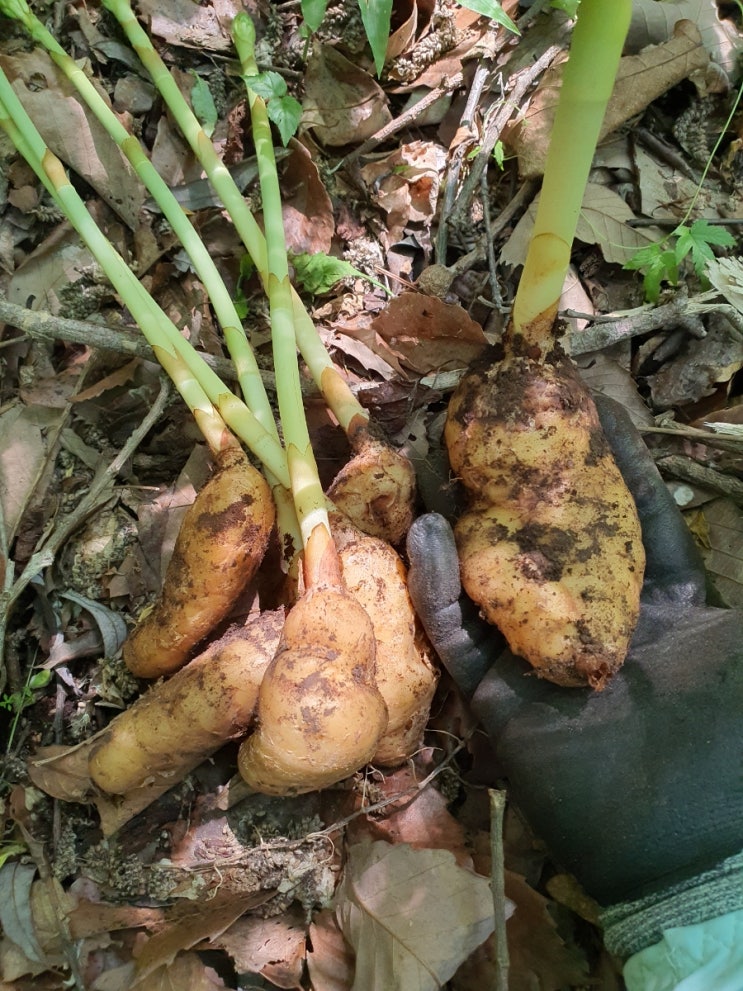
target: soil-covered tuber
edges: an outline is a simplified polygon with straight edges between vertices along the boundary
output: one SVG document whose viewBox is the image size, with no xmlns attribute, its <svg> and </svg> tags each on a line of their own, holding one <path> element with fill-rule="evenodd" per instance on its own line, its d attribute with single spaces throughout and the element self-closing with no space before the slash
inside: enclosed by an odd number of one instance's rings
<svg viewBox="0 0 743 991">
<path fill-rule="evenodd" d="M 126 794 L 150 781 L 166 779 L 173 784 L 228 741 L 243 736 L 252 720 L 263 675 L 277 648 L 284 619 L 283 610 L 265 612 L 251 620 L 245 627 L 232 630 L 170 679 L 155 686 L 111 722 L 96 745 L 89 762 L 90 777 L 100 789 L 110 794 Z"/>
<path fill-rule="evenodd" d="M 161 595 L 154 607 L 142 617 L 124 646 L 123 655 L 126 666 L 138 677 L 153 678 L 171 674 L 185 664 L 193 648 L 228 615 L 237 597 L 254 575 L 264 555 L 274 520 L 274 506 L 268 484 L 239 448 L 230 447 L 219 454 L 216 469 L 185 516 L 165 578 Z"/>
<path fill-rule="evenodd" d="M 352 437 L 355 454 L 334 479 L 327 494 L 339 511 L 351 520 L 362 532 L 397 545 L 404 540 L 413 519 L 416 490 L 414 468 L 406 457 L 393 449 L 388 442 L 376 436 L 366 427 Z"/>
<path fill-rule="evenodd" d="M 331 515 L 331 528 L 340 557 L 344 583 L 355 600 L 362 605 L 372 622 L 376 644 L 376 684 L 387 706 L 390 721 L 371 761 L 376 765 L 396 767 L 420 748 L 439 674 L 431 662 L 427 640 L 418 625 L 407 588 L 405 568 L 399 556 L 390 545 L 379 539 L 364 534 L 338 513 Z"/>
<path fill-rule="evenodd" d="M 513 652 L 527 659 L 540 675 L 560 685 L 602 687 L 624 660 L 638 615 L 644 568 L 644 551 L 636 508 L 612 456 L 590 395 L 570 361 L 556 348 L 545 359 L 514 353 L 498 361 L 489 353 L 464 376 L 450 402 L 445 436 L 452 468 L 468 491 L 470 506 L 455 527 L 463 585 L 487 618 L 501 629 Z"/>
<path fill-rule="evenodd" d="M 372 758 L 387 725 L 387 708 L 375 684 L 375 641 L 371 621 L 361 606 L 346 591 L 338 587 L 318 585 L 308 590 L 287 615 L 279 648 L 264 677 L 259 694 L 257 730 L 241 745 L 238 760 L 239 771 L 250 787 L 259 792 L 276 795 L 298 794 L 327 787 L 354 773 Z"/>
</svg>

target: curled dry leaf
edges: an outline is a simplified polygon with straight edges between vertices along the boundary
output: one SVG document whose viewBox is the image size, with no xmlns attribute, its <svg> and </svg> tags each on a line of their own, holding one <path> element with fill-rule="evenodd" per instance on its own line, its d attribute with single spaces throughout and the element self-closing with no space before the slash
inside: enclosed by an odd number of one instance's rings
<svg viewBox="0 0 743 991">
<path fill-rule="evenodd" d="M 369 137 L 392 119 L 383 90 L 367 72 L 350 61 L 329 45 L 317 45 L 308 59 L 304 82 L 305 98 L 303 104 L 302 128 L 312 130 L 315 136 L 323 145 L 338 146 L 357 142 Z"/>
</svg>

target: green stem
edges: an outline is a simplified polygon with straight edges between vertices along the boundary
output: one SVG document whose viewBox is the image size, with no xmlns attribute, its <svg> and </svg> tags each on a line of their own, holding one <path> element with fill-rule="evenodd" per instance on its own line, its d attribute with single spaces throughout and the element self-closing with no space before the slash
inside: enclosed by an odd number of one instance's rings
<svg viewBox="0 0 743 991">
<path fill-rule="evenodd" d="M 275 437 L 265 430 L 242 401 L 233 395 L 181 334 L 136 278 L 127 265 L 95 223 L 68 178 L 62 164 L 48 149 L 23 108 L 4 73 L 0 72 L 0 123 L 70 221 L 126 304 L 149 342 L 173 379 L 177 389 L 192 410 L 210 446 L 217 451 L 230 442 L 225 433 L 225 422 L 284 485 L 288 483 L 288 474 L 284 452 Z"/>
<path fill-rule="evenodd" d="M 543 350 L 549 348 L 560 296 L 567 271 L 581 204 L 607 104 L 611 94 L 631 14 L 632 0 L 582 0 L 563 77 L 549 148 L 535 225 L 513 308 L 511 334 Z"/>
<path fill-rule="evenodd" d="M 25 0 L 0 0 L 0 11 L 22 23 L 34 41 L 45 48 L 53 60 L 72 84 L 109 135 L 114 140 L 162 211 L 190 258 L 208 293 L 224 335 L 246 403 L 267 430 L 276 434 L 272 411 L 255 357 L 243 329 L 231 295 L 206 247 L 186 214 L 145 153 L 138 140 L 129 133 L 107 104 L 86 74 L 61 46 L 31 10 Z"/>
<path fill-rule="evenodd" d="M 270 309 L 274 363 L 278 401 L 293 495 L 305 550 L 315 526 L 324 526 L 329 533 L 327 510 L 307 427 L 299 377 L 294 324 L 294 311 L 283 223 L 281 198 L 270 124 L 265 103 L 247 84 L 247 79 L 257 73 L 254 52 L 255 29 L 249 15 L 242 13 L 235 18 L 232 28 L 233 39 L 239 55 L 246 84 L 259 171 L 266 239 L 267 292 Z"/>
<path fill-rule="evenodd" d="M 267 295 L 270 296 L 268 282 L 268 258 L 266 240 L 238 188 L 151 42 L 136 18 L 128 0 L 102 0 L 103 4 L 116 18 L 173 116 L 192 150 L 200 162 L 230 216 L 243 243 L 257 269 Z M 292 287 L 293 319 L 297 344 L 312 376 L 344 430 L 353 434 L 358 426 L 368 424 L 369 417 L 333 365 L 310 317 L 296 292 Z"/>
</svg>

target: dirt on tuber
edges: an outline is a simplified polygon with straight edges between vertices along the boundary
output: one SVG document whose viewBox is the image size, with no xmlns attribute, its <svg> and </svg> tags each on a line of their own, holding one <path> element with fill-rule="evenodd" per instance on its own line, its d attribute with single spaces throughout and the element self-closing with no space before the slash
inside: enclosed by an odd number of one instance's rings
<svg viewBox="0 0 743 991">
<path fill-rule="evenodd" d="M 350 436 L 355 454 L 334 479 L 327 493 L 329 499 L 361 532 L 383 539 L 394 546 L 403 542 L 414 517 L 414 507 L 416 495 L 415 471 L 409 459 L 393 449 L 388 442 L 374 433 L 367 424 Z"/>
<path fill-rule="evenodd" d="M 237 597 L 255 574 L 264 556 L 274 521 L 274 506 L 270 490 L 262 475 L 252 466 L 241 448 L 229 447 L 218 455 L 215 471 L 200 492 L 184 518 L 166 574 L 161 595 L 152 609 L 143 614 L 123 648 L 123 660 L 134 675 L 141 678 L 154 678 L 174 673 L 186 663 L 194 647 L 228 615 Z"/>
<path fill-rule="evenodd" d="M 348 592 L 336 586 L 317 585 L 308 590 L 287 615 L 278 652 L 267 669 L 260 689 L 257 713 L 258 727 L 239 748 L 238 765 L 241 775 L 253 790 L 272 795 L 292 795 L 329 787 L 355 772 L 373 757 L 388 723 L 387 707 L 375 684 L 375 640 L 371 619 Z"/>
<path fill-rule="evenodd" d="M 431 661 L 430 648 L 418 623 L 407 588 L 406 570 L 400 557 L 390 545 L 380 539 L 363 534 L 341 514 L 332 513 L 331 530 L 339 553 L 344 582 L 349 592 L 371 618 L 376 644 L 376 685 L 388 708 L 389 722 L 372 758 L 373 764 L 385 767 L 396 767 L 417 751 L 421 744 L 438 678 L 438 672 Z"/>
<path fill-rule="evenodd" d="M 245 735 L 253 718 L 262 679 L 278 645 L 284 620 L 283 610 L 265 612 L 252 619 L 243 627 L 233 629 L 171 678 L 154 686 L 126 710 L 114 718 L 99 739 L 89 761 L 89 773 L 95 784 L 105 793 L 123 795 L 154 780 L 167 780 L 173 785 L 228 741 Z"/>
<path fill-rule="evenodd" d="M 602 687 L 623 662 L 637 621 L 644 570 L 644 549 L 635 504 L 615 463 L 589 393 L 569 359 L 555 346 L 546 357 L 533 357 L 514 348 L 507 356 L 490 351 L 463 377 L 450 402 L 445 434 L 451 467 L 467 490 L 470 505 L 455 527 L 463 586 L 490 622 L 499 626 L 513 652 L 527 659 L 539 675 L 560 685 Z"/>
</svg>

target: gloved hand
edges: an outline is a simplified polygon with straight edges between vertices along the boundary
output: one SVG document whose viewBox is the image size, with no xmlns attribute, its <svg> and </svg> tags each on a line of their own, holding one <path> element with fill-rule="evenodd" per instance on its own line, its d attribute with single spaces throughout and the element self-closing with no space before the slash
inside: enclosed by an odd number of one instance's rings
<svg viewBox="0 0 743 991">
<path fill-rule="evenodd" d="M 743 613 L 706 606 L 704 569 L 687 528 L 644 445 L 622 408 L 609 400 L 596 402 L 618 464 L 638 506 L 648 560 L 640 621 L 625 664 L 602 692 L 560 687 L 539 679 L 525 662 L 509 653 L 498 631 L 484 623 L 461 590 L 453 532 L 444 517 L 431 513 L 416 520 L 408 537 L 409 591 L 429 638 L 491 738 L 499 763 L 509 779 L 509 794 L 559 863 L 579 877 L 587 892 L 605 906 L 638 899 L 693 877 L 743 850 Z"/>
</svg>

